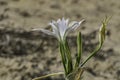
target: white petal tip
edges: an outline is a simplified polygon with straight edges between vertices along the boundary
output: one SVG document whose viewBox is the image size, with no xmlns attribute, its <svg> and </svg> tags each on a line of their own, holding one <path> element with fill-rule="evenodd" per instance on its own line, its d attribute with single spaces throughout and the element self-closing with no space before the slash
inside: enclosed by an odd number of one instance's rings
<svg viewBox="0 0 120 80">
<path fill-rule="evenodd" d="M 40 31 L 42 29 L 32 29 L 32 31 Z"/>
<path fill-rule="evenodd" d="M 85 20 L 86 19 L 82 19 L 79 23 L 80 24 L 84 22 Z"/>
</svg>

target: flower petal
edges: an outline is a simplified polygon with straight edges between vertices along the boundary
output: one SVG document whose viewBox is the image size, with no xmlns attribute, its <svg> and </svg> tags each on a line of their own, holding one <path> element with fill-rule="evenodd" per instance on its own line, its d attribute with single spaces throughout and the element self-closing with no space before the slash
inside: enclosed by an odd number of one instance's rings
<svg viewBox="0 0 120 80">
<path fill-rule="evenodd" d="M 73 31 L 77 29 L 84 20 L 79 21 L 81 22 L 74 21 L 70 23 L 72 24 L 69 24 L 70 30 Z"/>
<path fill-rule="evenodd" d="M 54 36 L 56 35 L 52 34 L 54 33 L 48 30 L 42 29 L 39 31 L 41 31 L 46 34 Z"/>
<path fill-rule="evenodd" d="M 68 28 L 68 25 L 69 19 L 66 19 L 65 22 L 65 24 Z"/>
<path fill-rule="evenodd" d="M 68 20 L 65 20 L 63 17 L 61 21 L 60 18 L 57 22 L 60 35 L 61 38 L 63 38 L 66 31 L 67 30 Z"/>
<path fill-rule="evenodd" d="M 48 35 L 49 35 L 56 36 L 53 34 L 54 33 L 48 30 L 42 29 L 32 29 L 32 31 L 40 31 Z"/>
<path fill-rule="evenodd" d="M 56 37 L 60 36 L 59 35 L 59 31 L 57 26 L 55 22 L 52 22 L 48 24 L 51 25 L 52 29 L 52 33 L 57 36 Z"/>
<path fill-rule="evenodd" d="M 69 32 L 74 31 L 77 29 L 78 29 L 78 28 L 80 25 L 84 20 L 79 21 L 81 22 L 74 21 L 69 24 L 67 29 L 64 35 L 66 36 Z"/>
</svg>

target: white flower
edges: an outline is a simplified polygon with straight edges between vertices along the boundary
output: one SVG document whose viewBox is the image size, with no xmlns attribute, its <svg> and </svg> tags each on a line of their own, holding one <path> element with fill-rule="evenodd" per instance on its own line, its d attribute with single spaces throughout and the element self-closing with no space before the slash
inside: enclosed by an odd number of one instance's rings
<svg viewBox="0 0 120 80">
<path fill-rule="evenodd" d="M 67 18 L 66 21 L 63 17 L 62 19 L 58 19 L 57 21 L 53 21 L 50 23 L 48 24 L 51 25 L 52 29 L 52 32 L 48 30 L 42 29 L 33 29 L 35 30 L 39 30 L 46 34 L 54 36 L 60 41 L 64 41 L 65 40 L 68 33 L 72 31 L 75 31 L 77 28 L 78 30 L 78 28 L 80 25 L 84 20 L 79 21 L 81 22 L 74 21 L 70 23 L 68 23 L 69 21 Z"/>
</svg>

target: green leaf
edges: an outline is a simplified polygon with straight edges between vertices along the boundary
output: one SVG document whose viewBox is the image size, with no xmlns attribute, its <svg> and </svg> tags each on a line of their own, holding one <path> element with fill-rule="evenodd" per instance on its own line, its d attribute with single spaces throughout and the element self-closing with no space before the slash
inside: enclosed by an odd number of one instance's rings
<svg viewBox="0 0 120 80">
<path fill-rule="evenodd" d="M 88 58 L 81 64 L 81 67 L 92 57 L 100 50 L 102 46 L 105 39 L 106 33 L 105 35 L 106 31 L 106 27 L 108 22 L 111 17 L 109 18 L 107 17 L 103 20 L 102 25 L 100 28 L 99 35 L 99 44 L 98 45 Z"/>
<path fill-rule="evenodd" d="M 68 75 L 73 69 L 73 66 L 71 53 L 68 43 L 67 39 L 66 41 L 65 39 L 64 47 L 67 59 L 67 65 L 68 73 L 67 71 Z"/>
<path fill-rule="evenodd" d="M 66 67 L 67 64 L 66 59 L 67 61 L 66 57 L 66 53 L 65 52 L 63 43 L 60 42 L 59 45 L 61 56 L 64 69 L 65 73 L 66 76 L 67 74 L 67 65 Z"/>
<path fill-rule="evenodd" d="M 82 41 L 81 32 L 79 32 L 77 36 L 77 52 L 78 50 L 76 58 L 75 68 L 79 66 L 81 58 L 82 50 Z"/>
<path fill-rule="evenodd" d="M 107 18 L 109 17 L 107 17 L 103 20 L 102 25 L 99 30 L 99 41 L 102 45 L 104 41 L 106 36 L 106 27 L 108 23 L 108 21 L 109 21 L 111 17 Z"/>
<path fill-rule="evenodd" d="M 92 57 L 101 49 L 102 44 L 99 44 L 91 54 L 81 65 L 81 67 Z"/>
</svg>

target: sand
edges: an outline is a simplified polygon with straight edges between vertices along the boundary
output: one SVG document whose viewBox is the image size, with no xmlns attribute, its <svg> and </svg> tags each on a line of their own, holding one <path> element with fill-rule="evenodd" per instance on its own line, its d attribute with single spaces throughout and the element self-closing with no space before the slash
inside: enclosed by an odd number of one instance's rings
<svg viewBox="0 0 120 80">
<path fill-rule="evenodd" d="M 49 21 L 56 20 L 63 17 L 65 18 L 69 18 L 71 22 L 72 21 L 75 20 L 79 21 L 85 18 L 85 22 L 81 25 L 80 31 L 82 32 L 83 38 L 83 49 L 84 47 L 83 51 L 82 60 L 85 60 L 90 53 L 90 52 L 94 50 L 95 47 L 98 42 L 98 31 L 101 24 L 101 21 L 105 18 L 106 14 L 108 16 L 112 16 L 112 17 L 108 24 L 107 29 L 106 39 L 101 51 L 92 58 L 85 66 L 88 69 L 84 72 L 83 76 L 83 80 L 120 80 L 120 43 L 119 45 L 120 35 L 120 1 L 118 0 L 64 0 L 0 0 L 0 80 L 30 80 L 36 77 L 38 77 L 49 73 L 63 71 L 63 68 L 59 51 L 57 41 L 54 37 L 43 34 L 45 33 L 39 32 L 32 32 L 31 30 L 34 28 L 43 28 L 50 29 L 48 25 Z M 74 56 L 76 52 L 76 33 L 73 33 L 69 35 L 69 37 L 72 54 Z M 64 80 L 62 75 L 59 76 L 51 77 L 44 79 L 47 80 Z"/>
</svg>

